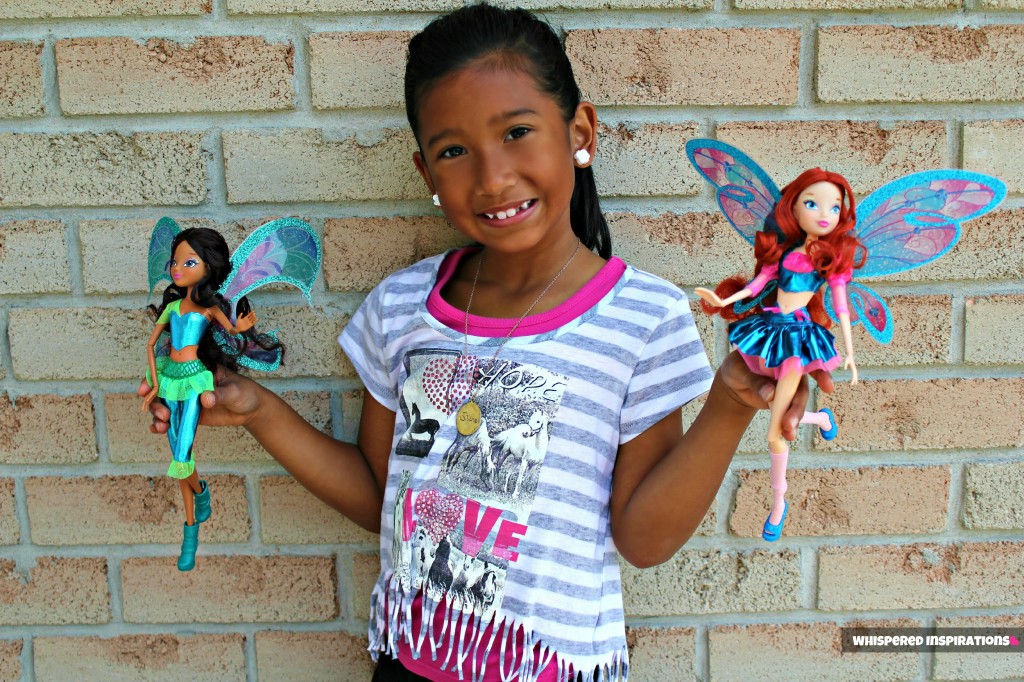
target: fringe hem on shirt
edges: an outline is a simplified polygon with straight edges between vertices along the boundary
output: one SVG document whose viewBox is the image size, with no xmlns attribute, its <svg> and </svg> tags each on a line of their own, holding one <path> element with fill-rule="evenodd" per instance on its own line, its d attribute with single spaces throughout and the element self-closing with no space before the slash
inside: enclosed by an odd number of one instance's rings
<svg viewBox="0 0 1024 682">
<path fill-rule="evenodd" d="M 500 681 L 505 682 L 536 682 L 541 672 L 555 659 L 558 682 L 627 682 L 629 668 L 628 652 L 625 646 L 605 656 L 584 656 L 570 657 L 559 654 L 510 616 L 496 623 L 493 617 L 486 623 L 479 614 L 454 608 L 450 600 L 435 601 L 422 589 L 405 590 L 398 580 L 391 575 L 385 578 L 386 590 L 378 583 L 372 595 L 368 648 L 375 661 L 380 651 L 397 658 L 397 638 L 402 637 L 415 656 L 422 654 L 424 642 L 429 646 L 431 655 L 437 661 L 439 644 L 448 639 L 448 654 L 439 669 L 455 671 L 462 680 L 483 682 L 488 655 L 493 646 L 500 646 Z M 412 602 L 422 592 L 422 611 L 419 632 L 413 632 Z M 437 608 L 446 609 L 440 631 L 435 627 L 434 619 Z M 522 650 L 514 650 L 515 637 L 521 629 L 523 638 Z M 483 649 L 483 663 L 478 671 L 477 660 L 481 645 Z M 488 625 L 493 625 L 488 641 L 483 641 Z M 537 655 L 526 655 L 537 647 Z"/>
</svg>

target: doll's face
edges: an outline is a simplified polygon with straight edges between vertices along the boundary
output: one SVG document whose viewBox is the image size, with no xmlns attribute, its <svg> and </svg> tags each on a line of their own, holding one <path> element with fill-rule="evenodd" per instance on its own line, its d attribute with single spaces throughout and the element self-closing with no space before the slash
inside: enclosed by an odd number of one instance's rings
<svg viewBox="0 0 1024 682">
<path fill-rule="evenodd" d="M 207 269 L 205 264 L 196 253 L 192 246 L 183 240 L 176 248 L 169 264 L 170 274 L 175 285 L 185 288 L 191 287 L 201 280 L 206 274 Z"/>
<path fill-rule="evenodd" d="M 794 206 L 794 215 L 801 229 L 809 236 L 819 237 L 828 235 L 835 229 L 838 223 L 842 206 L 842 195 L 839 187 L 830 182 L 822 181 L 811 185 L 801 192 Z"/>
</svg>

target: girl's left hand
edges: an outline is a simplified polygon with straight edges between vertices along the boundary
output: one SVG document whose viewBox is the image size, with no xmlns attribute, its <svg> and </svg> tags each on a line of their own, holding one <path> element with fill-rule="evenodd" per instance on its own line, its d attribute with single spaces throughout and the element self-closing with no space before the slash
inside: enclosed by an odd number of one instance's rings
<svg viewBox="0 0 1024 682">
<path fill-rule="evenodd" d="M 743 406 L 760 410 L 769 408 L 769 404 L 774 399 L 775 383 L 771 378 L 752 373 L 737 352 L 733 351 L 726 358 L 719 370 L 726 385 L 735 400 Z M 783 419 L 782 426 L 782 434 L 785 439 L 791 441 L 796 439 L 800 421 L 804 414 L 809 398 L 809 383 L 805 374 L 801 379 L 798 389 Z M 821 390 L 831 394 L 835 388 L 830 373 L 819 370 L 811 373 Z"/>
</svg>

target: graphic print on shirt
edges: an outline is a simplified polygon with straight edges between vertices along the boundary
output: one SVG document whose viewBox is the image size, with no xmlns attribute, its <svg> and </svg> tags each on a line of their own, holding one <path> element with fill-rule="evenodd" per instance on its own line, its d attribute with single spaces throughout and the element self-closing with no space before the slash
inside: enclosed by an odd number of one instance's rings
<svg viewBox="0 0 1024 682">
<path fill-rule="evenodd" d="M 490 360 L 439 350 L 410 352 L 404 360 L 408 372 L 399 404 L 410 425 L 397 444 L 395 453 L 424 459 L 409 479 L 404 474 L 393 511 L 396 537 L 402 540 L 393 547 L 393 569 L 400 582 L 413 590 L 422 589 L 429 598 L 438 602 L 446 594 L 450 607 L 488 618 L 500 605 L 508 569 L 519 558 L 518 545 L 527 532 L 530 512 L 548 448 L 551 423 L 559 408 L 567 378 L 544 369 L 500 359 Z M 481 409 L 480 427 L 467 435 L 459 433 L 454 424 L 458 408 L 470 399 Z"/>
</svg>

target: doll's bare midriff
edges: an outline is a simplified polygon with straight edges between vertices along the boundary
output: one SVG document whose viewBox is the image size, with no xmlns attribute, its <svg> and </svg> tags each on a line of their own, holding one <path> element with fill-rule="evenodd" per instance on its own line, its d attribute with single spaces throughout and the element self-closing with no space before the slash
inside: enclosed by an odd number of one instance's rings
<svg viewBox="0 0 1024 682">
<path fill-rule="evenodd" d="M 777 289 L 777 305 L 782 313 L 788 314 L 805 307 L 813 297 L 815 292 L 788 292 L 781 289 Z"/>
</svg>

